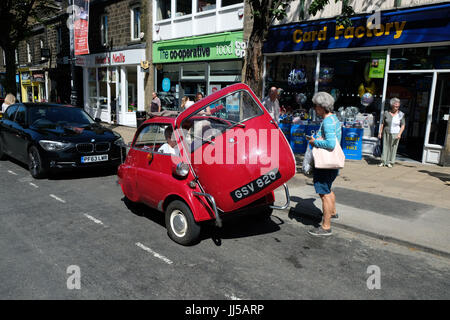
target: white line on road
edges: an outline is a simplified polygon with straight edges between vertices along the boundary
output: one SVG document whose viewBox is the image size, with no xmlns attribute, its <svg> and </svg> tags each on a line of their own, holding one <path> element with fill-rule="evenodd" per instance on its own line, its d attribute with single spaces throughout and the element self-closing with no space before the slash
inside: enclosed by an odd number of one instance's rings
<svg viewBox="0 0 450 320">
<path fill-rule="evenodd" d="M 226 297 L 232 300 L 240 300 L 242 299 L 238 298 L 233 294 L 230 295 L 226 294 L 225 293 L 225 297 Z"/>
<path fill-rule="evenodd" d="M 40 188 L 35 184 L 33 183 L 29 183 L 29 185 L 33 186 L 35 188 Z"/>
<path fill-rule="evenodd" d="M 8 170 L 8 174 L 9 173 L 13 175 L 17 175 L 18 174 L 10 170 Z"/>
<path fill-rule="evenodd" d="M 52 194 L 50 194 L 50 198 L 51 197 L 60 202 L 65 203 L 66 203 L 66 201 Z"/>
<path fill-rule="evenodd" d="M 104 225 L 103 222 L 87 214 L 84 214 L 84 216 L 91 220 L 95 223 L 97 224 Z"/>
<path fill-rule="evenodd" d="M 172 264 L 173 262 L 169 259 L 163 256 L 158 253 L 155 252 L 151 249 L 145 246 L 139 242 L 135 244 L 142 249 L 150 253 L 157 258 L 162 260 L 163 261 L 168 264 Z"/>
</svg>

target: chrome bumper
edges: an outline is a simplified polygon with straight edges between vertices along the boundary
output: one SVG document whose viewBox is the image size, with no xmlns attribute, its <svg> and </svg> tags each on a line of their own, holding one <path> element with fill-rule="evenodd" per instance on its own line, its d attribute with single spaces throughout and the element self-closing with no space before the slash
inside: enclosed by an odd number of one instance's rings
<svg viewBox="0 0 450 320">
<path fill-rule="evenodd" d="M 194 192 L 193 193 L 194 195 L 199 196 L 203 196 L 209 199 L 211 203 L 215 216 L 215 223 L 217 227 L 222 227 L 222 221 L 218 213 L 216 203 L 214 197 L 211 195 L 206 193 Z"/>
<path fill-rule="evenodd" d="M 271 206 L 271 208 L 281 210 L 287 209 L 289 207 L 290 203 L 290 197 L 289 190 L 287 184 L 283 184 L 285 190 L 286 198 L 286 204 L 283 206 Z"/>
</svg>

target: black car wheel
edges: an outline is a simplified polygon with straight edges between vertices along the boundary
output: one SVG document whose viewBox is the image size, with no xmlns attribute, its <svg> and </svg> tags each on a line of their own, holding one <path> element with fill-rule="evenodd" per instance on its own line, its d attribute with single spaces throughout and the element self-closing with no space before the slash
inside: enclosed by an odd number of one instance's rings
<svg viewBox="0 0 450 320">
<path fill-rule="evenodd" d="M 45 177 L 46 173 L 43 167 L 42 160 L 42 159 L 36 147 L 32 146 L 29 150 L 28 157 L 28 164 L 30 173 L 34 179 L 40 179 Z"/>
<path fill-rule="evenodd" d="M 198 241 L 200 233 L 201 228 L 199 224 L 195 221 L 192 213 L 190 209 L 183 201 L 175 200 L 169 204 L 166 210 L 165 215 L 165 222 L 168 234 L 171 239 L 176 242 L 182 245 L 189 245 L 193 244 Z"/>
</svg>

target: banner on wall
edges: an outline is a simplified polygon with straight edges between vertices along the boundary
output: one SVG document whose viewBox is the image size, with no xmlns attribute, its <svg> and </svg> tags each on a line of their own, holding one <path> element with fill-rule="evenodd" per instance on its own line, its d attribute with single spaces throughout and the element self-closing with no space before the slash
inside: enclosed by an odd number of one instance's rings
<svg viewBox="0 0 450 320">
<path fill-rule="evenodd" d="M 289 52 L 347 48 L 385 46 L 450 41 L 450 4 L 438 5 L 386 12 L 381 12 L 381 22 L 379 28 L 371 28 L 367 25 L 371 15 L 358 16 L 351 19 L 353 25 L 346 27 L 336 24 L 336 20 L 326 20 L 292 24 L 272 27 L 269 31 L 268 41 L 265 42 L 263 52 L 268 53 Z"/>
<path fill-rule="evenodd" d="M 75 55 L 80 55 L 89 54 L 88 36 L 89 26 L 89 4 L 90 0 L 74 0 L 74 5 L 79 8 L 73 11 L 74 17 L 73 29 L 74 35 L 74 49 Z"/>
</svg>

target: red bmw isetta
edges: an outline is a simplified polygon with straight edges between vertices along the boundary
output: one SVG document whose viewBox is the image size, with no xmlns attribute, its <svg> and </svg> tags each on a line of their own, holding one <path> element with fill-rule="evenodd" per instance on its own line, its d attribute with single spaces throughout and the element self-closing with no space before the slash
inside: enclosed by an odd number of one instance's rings
<svg viewBox="0 0 450 320">
<path fill-rule="evenodd" d="M 270 217 L 273 208 L 283 209 L 289 207 L 289 193 L 286 182 L 294 176 L 296 168 L 294 155 L 285 137 L 271 116 L 248 86 L 244 84 L 234 84 L 206 97 L 180 113 L 159 114 L 146 121 L 138 128 L 125 161 L 118 169 L 119 183 L 125 196 L 129 201 L 143 203 L 164 213 L 166 226 L 169 237 L 179 244 L 188 245 L 198 241 L 202 222 L 215 219 L 216 226 L 222 227 L 222 216 L 250 211 L 265 217 Z M 280 207 L 275 206 L 274 190 L 284 184 L 287 200 L 285 205 Z"/>
</svg>

